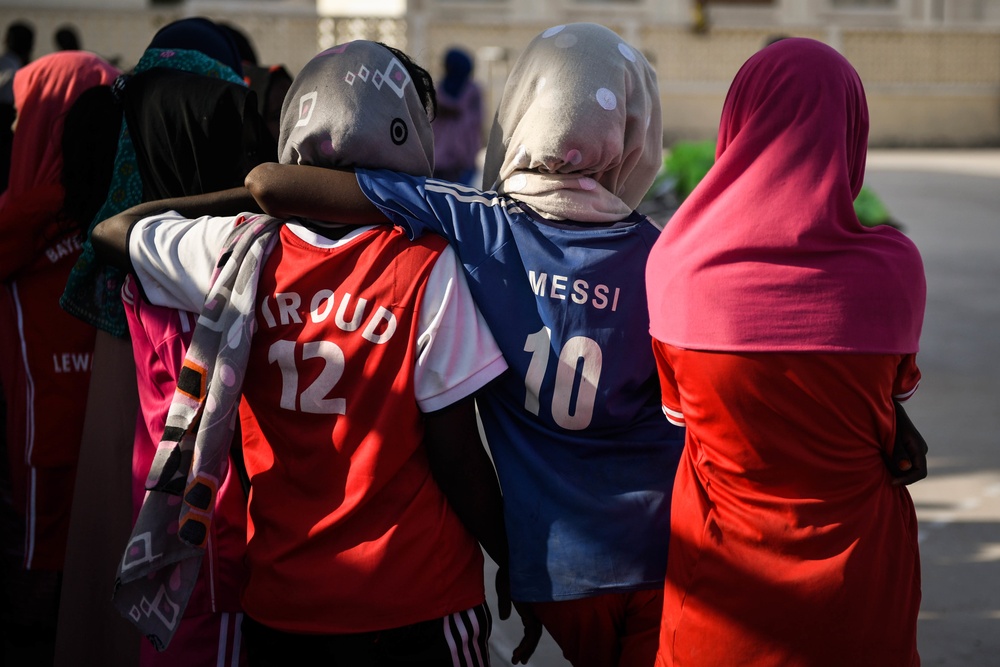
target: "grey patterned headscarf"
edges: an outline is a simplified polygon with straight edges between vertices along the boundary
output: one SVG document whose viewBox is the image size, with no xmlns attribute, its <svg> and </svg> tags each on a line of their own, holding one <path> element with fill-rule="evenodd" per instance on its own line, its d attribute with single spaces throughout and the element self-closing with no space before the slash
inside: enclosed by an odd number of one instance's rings
<svg viewBox="0 0 1000 667">
<path fill-rule="evenodd" d="M 388 49 L 371 41 L 355 41 L 331 48 L 315 56 L 296 76 L 282 106 L 278 153 L 280 163 L 335 167 L 382 168 L 417 175 L 430 175 L 433 168 L 433 134 L 424 108 L 405 67 Z"/>
<path fill-rule="evenodd" d="M 606 223 L 624 218 L 639 204 L 662 164 L 662 120 L 655 72 L 642 54 L 609 29 L 596 24 L 580 23 L 553 27 L 538 35 L 527 47 L 510 72 L 488 142 L 482 185 L 523 201 L 547 218 Z"/>
<path fill-rule="evenodd" d="M 158 650 L 166 649 L 176 631 L 198 577 L 209 536 L 218 491 L 224 479 L 254 327 L 257 283 L 269 254 L 276 245 L 282 221 L 268 216 L 253 216 L 233 229 L 218 264 L 211 288 L 195 328 L 146 485 L 148 490 L 117 572 L 114 606 L 137 626 Z M 416 175 L 430 175 L 433 164 L 433 139 L 429 121 L 405 67 L 389 50 L 373 42 L 356 41 L 330 49 L 316 56 L 296 78 L 283 107 L 279 146 L 281 162 L 325 166 L 386 167 Z"/>
</svg>

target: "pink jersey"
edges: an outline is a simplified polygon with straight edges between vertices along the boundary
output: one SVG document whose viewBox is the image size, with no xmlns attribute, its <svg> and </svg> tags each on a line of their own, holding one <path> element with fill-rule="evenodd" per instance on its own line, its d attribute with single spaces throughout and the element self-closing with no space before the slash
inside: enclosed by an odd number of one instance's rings
<svg viewBox="0 0 1000 667">
<path fill-rule="evenodd" d="M 467 609 L 483 601 L 482 556 L 476 541 L 463 527 L 432 478 L 422 443 L 423 425 L 414 381 L 424 342 L 418 316 L 428 278 L 446 243 L 436 236 L 409 242 L 400 230 L 376 227 L 334 247 L 317 247 L 283 227 L 280 245 L 269 257 L 258 289 L 257 330 L 253 337 L 241 411 L 247 466 L 252 482 L 248 552 L 250 576 L 244 595 L 246 614 L 276 629 L 307 633 L 351 633 L 402 626 Z"/>
<path fill-rule="evenodd" d="M 183 311 L 152 305 L 140 295 L 136 284 L 130 275 L 123 286 L 122 293 L 135 359 L 140 409 L 137 419 L 133 452 L 133 522 L 145 495 L 145 484 L 157 446 L 161 438 L 179 370 L 192 335 L 196 316 Z M 240 589 L 245 578 L 243 559 L 246 547 L 246 495 L 231 465 L 229 473 L 220 491 L 217 511 L 212 526 L 213 533 L 203 562 L 201 575 L 186 611 L 186 617 L 215 612 L 241 612 L 239 600 Z"/>
</svg>

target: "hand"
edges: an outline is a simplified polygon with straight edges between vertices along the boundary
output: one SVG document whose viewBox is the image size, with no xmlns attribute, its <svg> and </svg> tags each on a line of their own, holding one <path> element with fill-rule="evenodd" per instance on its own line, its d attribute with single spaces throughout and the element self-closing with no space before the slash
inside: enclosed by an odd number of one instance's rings
<svg viewBox="0 0 1000 667">
<path fill-rule="evenodd" d="M 506 566 L 498 566 L 495 581 L 495 588 L 497 597 L 498 615 L 501 620 L 506 620 L 510 617 L 512 604 L 510 594 L 509 571 Z"/>
<path fill-rule="evenodd" d="M 513 652 L 511 660 L 513 665 L 526 664 L 537 647 L 542 635 L 542 624 L 535 614 L 530 603 L 512 602 L 521 619 L 524 630 L 523 638 Z"/>
<path fill-rule="evenodd" d="M 925 478 L 928 473 L 926 455 L 928 451 L 927 443 L 917 430 L 900 404 L 894 401 L 896 416 L 896 435 L 892 454 L 887 461 L 890 473 L 893 477 L 892 485 L 908 485 Z"/>
</svg>

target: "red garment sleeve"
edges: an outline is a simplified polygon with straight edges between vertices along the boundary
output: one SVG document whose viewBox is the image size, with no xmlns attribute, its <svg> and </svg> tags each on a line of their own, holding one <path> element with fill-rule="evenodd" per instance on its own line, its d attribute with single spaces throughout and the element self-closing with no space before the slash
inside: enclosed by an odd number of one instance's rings
<svg viewBox="0 0 1000 667">
<path fill-rule="evenodd" d="M 672 424 L 683 427 L 685 423 L 684 416 L 681 410 L 680 396 L 673 367 L 669 360 L 668 346 L 661 342 L 653 339 L 652 346 L 657 367 L 661 391 L 661 406 L 666 417 Z"/>
<path fill-rule="evenodd" d="M 903 356 L 898 366 L 896 377 L 893 384 L 893 398 L 899 402 L 903 402 L 910 398 L 917 390 L 921 378 L 921 374 L 916 362 L 916 354 L 908 354 Z"/>
</svg>

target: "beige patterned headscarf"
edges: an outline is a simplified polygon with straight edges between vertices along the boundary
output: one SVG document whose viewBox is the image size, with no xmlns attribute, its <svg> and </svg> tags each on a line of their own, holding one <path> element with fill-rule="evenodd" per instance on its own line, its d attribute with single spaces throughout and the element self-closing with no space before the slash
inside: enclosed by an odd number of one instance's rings
<svg viewBox="0 0 1000 667">
<path fill-rule="evenodd" d="M 656 74 L 644 56 L 610 29 L 596 24 L 579 23 L 552 27 L 531 41 L 511 70 L 489 138 L 484 168 L 483 186 L 520 200 L 547 218 L 594 222 L 614 222 L 629 215 L 649 188 L 662 163 L 662 125 Z"/>
</svg>

